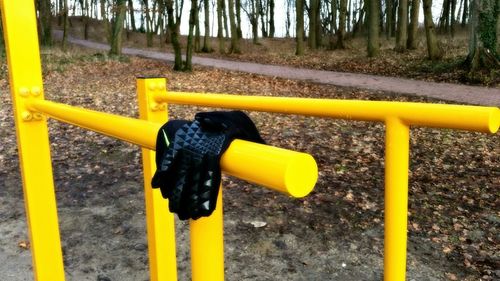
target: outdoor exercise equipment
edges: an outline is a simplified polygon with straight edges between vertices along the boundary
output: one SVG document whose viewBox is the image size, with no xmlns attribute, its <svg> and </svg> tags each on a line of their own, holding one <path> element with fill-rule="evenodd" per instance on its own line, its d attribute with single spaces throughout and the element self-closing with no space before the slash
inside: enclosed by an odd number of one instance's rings
<svg viewBox="0 0 500 281">
<path fill-rule="evenodd" d="M 494 134 L 498 129 L 500 121 L 500 110 L 496 107 L 463 106 L 457 105 L 391 102 L 243 96 L 203 93 L 167 92 L 165 78 L 141 78 L 137 80 L 140 120 L 83 109 L 44 100 L 34 1 L 30 0 L 0 0 L 10 77 L 10 86 L 13 103 L 26 209 L 28 220 L 35 278 L 44 281 L 64 280 L 64 273 L 52 174 L 46 117 L 50 117 L 142 146 L 150 271 L 151 280 L 177 280 L 173 216 L 164 207 L 160 191 L 150 187 L 155 157 L 154 153 L 156 134 L 165 121 L 167 103 L 263 111 L 354 120 L 382 122 L 386 125 L 385 144 L 385 200 L 384 281 L 405 281 L 406 262 L 409 149 L 409 126 L 421 126 L 467 130 Z M 223 171 L 234 176 L 260 184 L 296 197 L 307 196 L 316 180 L 317 172 L 315 163 L 310 155 L 235 139 L 223 155 L 220 163 Z M 190 222 L 191 232 L 192 279 L 196 281 L 220 281 L 224 279 L 221 197 L 219 193 L 217 207 L 211 216 Z"/>
</svg>

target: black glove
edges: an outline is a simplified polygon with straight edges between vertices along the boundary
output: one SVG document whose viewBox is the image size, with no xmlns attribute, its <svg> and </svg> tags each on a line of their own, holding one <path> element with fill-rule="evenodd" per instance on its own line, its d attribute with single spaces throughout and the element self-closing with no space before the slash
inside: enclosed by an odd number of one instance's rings
<svg viewBox="0 0 500 281">
<path fill-rule="evenodd" d="M 156 152 L 156 158 L 157 170 L 152 181 L 152 187 L 161 189 L 162 196 L 169 199 L 169 208 L 171 212 L 175 212 L 182 221 L 189 218 L 196 219 L 203 216 L 209 216 L 215 208 L 221 178 L 220 161 L 221 156 L 229 146 L 233 139 L 238 138 L 255 142 L 264 143 L 251 119 L 241 111 L 231 111 L 229 112 L 208 112 L 196 114 L 195 121 L 175 120 L 167 122 L 160 130 L 157 137 Z"/>
</svg>

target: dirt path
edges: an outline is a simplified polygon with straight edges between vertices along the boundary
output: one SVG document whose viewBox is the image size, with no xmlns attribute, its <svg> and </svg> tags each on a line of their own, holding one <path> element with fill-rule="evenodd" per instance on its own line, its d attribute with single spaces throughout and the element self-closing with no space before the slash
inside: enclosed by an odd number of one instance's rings
<svg viewBox="0 0 500 281">
<path fill-rule="evenodd" d="M 461 103 L 490 106 L 500 106 L 500 89 L 461 85 L 448 83 L 440 83 L 398 78 L 363 74 L 304 69 L 282 66 L 272 65 L 199 57 L 193 56 L 193 63 L 199 65 L 235 71 L 258 74 L 289 79 L 294 79 L 345 87 L 350 87 L 381 91 L 385 91 L 389 93 L 420 96 Z M 131 48 L 123 48 L 123 53 L 129 55 L 133 55 L 165 61 L 174 61 L 174 55 L 170 53 L 164 53 Z M 109 50 L 109 45 L 70 37 L 69 36 L 68 41 L 77 45 L 100 50 Z M 61 32 L 56 30 L 55 35 L 61 37 Z"/>
</svg>

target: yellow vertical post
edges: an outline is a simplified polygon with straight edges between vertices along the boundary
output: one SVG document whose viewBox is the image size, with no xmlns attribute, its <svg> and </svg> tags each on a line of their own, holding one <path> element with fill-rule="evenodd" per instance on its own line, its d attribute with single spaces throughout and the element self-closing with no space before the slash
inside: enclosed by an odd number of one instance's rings
<svg viewBox="0 0 500 281">
<path fill-rule="evenodd" d="M 151 179 L 156 167 L 155 160 L 155 152 L 144 147 L 142 150 L 144 181 L 147 224 L 148 246 L 150 266 L 150 279 L 154 281 L 158 280 L 169 281 L 173 281 L 177 280 L 175 232 L 174 217 L 168 210 L 168 202 L 163 198 L 159 189 L 152 189 L 151 184 Z M 166 103 L 157 103 L 153 100 L 153 96 L 157 91 L 166 94 L 166 78 L 138 78 L 137 83 L 137 89 L 139 104 L 140 119 L 161 123 L 167 122 L 167 108 Z"/>
<path fill-rule="evenodd" d="M 222 187 L 221 185 L 217 201 L 216 208 L 210 217 L 204 217 L 197 220 L 191 220 L 190 223 L 191 258 L 192 270 L 192 281 L 224 281 L 224 256 L 223 233 L 223 212 Z"/>
<path fill-rule="evenodd" d="M 10 86 L 12 97 L 21 170 L 25 205 L 32 249 L 34 276 L 36 280 L 54 281 L 65 280 L 64 272 L 53 179 L 47 125 L 46 120 L 41 114 L 27 110 L 24 104 L 27 99 L 44 99 L 43 86 L 34 2 L 30 0 L 1 0 L 2 16 L 10 78 Z"/>
<path fill-rule="evenodd" d="M 409 143 L 409 126 L 396 117 L 389 117 L 386 121 L 385 174 L 385 224 L 384 255 L 384 281 L 404 281 L 406 273 L 407 228 L 408 194 Z"/>
</svg>

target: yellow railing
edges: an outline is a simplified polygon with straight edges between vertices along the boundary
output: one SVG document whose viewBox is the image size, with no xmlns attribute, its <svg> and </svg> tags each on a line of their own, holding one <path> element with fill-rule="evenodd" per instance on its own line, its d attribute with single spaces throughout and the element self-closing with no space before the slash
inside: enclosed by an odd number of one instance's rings
<svg viewBox="0 0 500 281">
<path fill-rule="evenodd" d="M 143 147 L 143 158 L 148 244 L 151 280 L 177 280 L 177 275 L 173 216 L 165 209 L 165 202 L 158 190 L 153 190 L 149 184 L 154 168 L 154 149 L 156 133 L 161 125 L 167 120 L 166 111 L 167 103 L 219 107 L 368 121 L 384 122 L 386 126 L 385 179 L 385 233 L 384 280 L 401 281 L 405 279 L 406 263 L 409 145 L 409 130 L 412 125 L 467 130 L 494 133 L 499 129 L 500 111 L 497 107 L 486 107 L 394 102 L 264 97 L 174 92 L 167 93 L 165 78 L 141 78 L 136 82 L 139 101 L 140 120 L 88 110 L 44 100 L 34 4 L 32 0 L 0 0 L 1 4 L 13 102 L 27 216 L 30 233 L 35 279 L 51 281 L 64 280 L 64 273 L 52 174 L 46 116 L 108 135 Z M 226 173 L 254 182 L 295 197 L 302 197 L 310 192 L 317 178 L 317 167 L 311 156 L 278 148 L 235 140 L 221 159 L 221 166 Z M 190 222 L 191 235 L 192 279 L 198 281 L 219 281 L 224 279 L 222 217 L 221 200 L 213 216 Z"/>
</svg>

